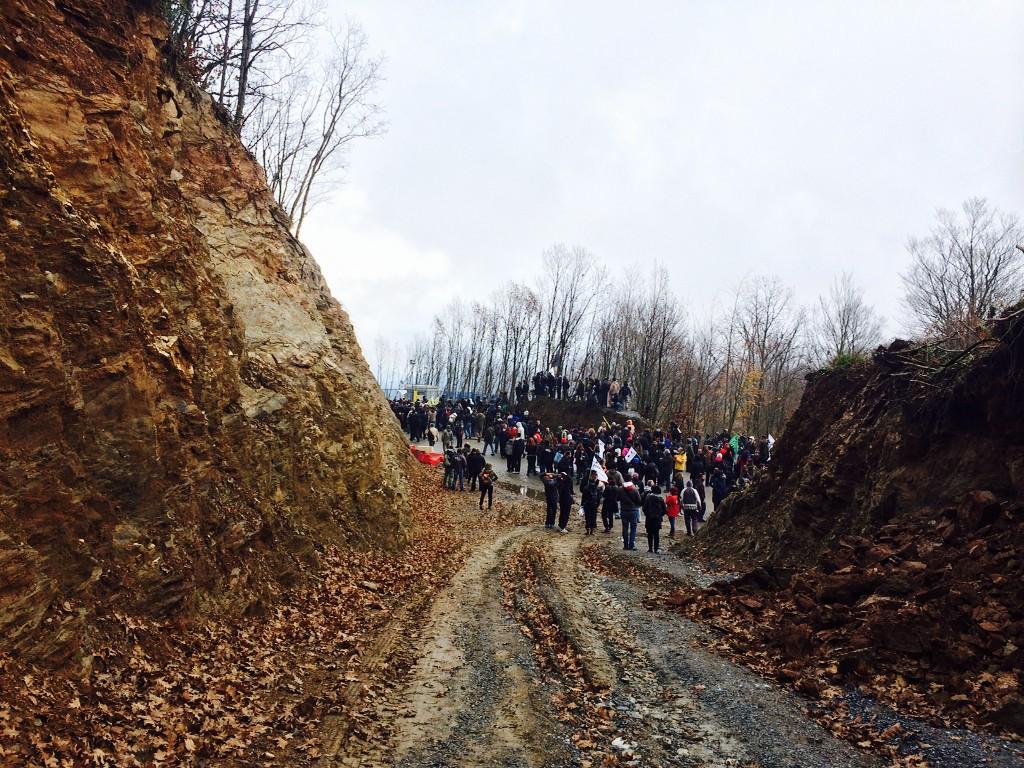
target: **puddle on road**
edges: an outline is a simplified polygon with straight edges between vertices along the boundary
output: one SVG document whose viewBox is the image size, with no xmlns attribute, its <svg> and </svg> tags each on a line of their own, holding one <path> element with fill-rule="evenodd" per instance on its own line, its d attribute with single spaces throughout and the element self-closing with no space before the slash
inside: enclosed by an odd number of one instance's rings
<svg viewBox="0 0 1024 768">
<path fill-rule="evenodd" d="M 498 487 L 524 497 L 539 500 L 544 500 L 544 495 L 543 490 L 530 487 L 521 483 L 511 481 L 499 480 L 496 483 Z"/>
</svg>

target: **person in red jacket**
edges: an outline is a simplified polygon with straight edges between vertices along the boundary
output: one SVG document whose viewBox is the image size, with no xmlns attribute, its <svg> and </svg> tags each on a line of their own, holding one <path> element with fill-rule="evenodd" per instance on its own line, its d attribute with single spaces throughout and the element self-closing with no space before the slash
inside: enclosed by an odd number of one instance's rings
<svg viewBox="0 0 1024 768">
<path fill-rule="evenodd" d="M 666 513 L 670 523 L 670 528 L 669 537 L 674 537 L 675 532 L 676 520 L 680 511 L 680 505 L 678 491 L 675 486 L 671 486 L 665 498 L 666 509 Z"/>
</svg>

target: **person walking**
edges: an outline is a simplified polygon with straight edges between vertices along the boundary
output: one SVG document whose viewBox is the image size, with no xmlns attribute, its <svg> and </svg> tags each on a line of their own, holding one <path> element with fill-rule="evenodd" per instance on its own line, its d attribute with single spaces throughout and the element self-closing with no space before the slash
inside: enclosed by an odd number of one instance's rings
<svg viewBox="0 0 1024 768">
<path fill-rule="evenodd" d="M 585 535 L 593 535 L 596 529 L 596 522 L 598 510 L 603 496 L 604 484 L 599 481 L 597 470 L 591 470 L 589 477 L 581 492 L 581 505 L 584 512 L 585 522 Z"/>
<path fill-rule="evenodd" d="M 546 512 L 545 529 L 554 529 L 558 507 L 559 491 L 558 478 L 553 473 L 549 472 L 542 475 L 542 481 L 544 485 Z"/>
<path fill-rule="evenodd" d="M 701 502 L 700 495 L 694 487 L 692 481 L 687 481 L 684 489 L 680 498 L 680 505 L 683 511 L 685 524 L 687 535 L 692 536 L 697 533 L 698 528 L 701 517 Z"/>
<path fill-rule="evenodd" d="M 662 520 L 666 513 L 666 505 L 660 486 L 655 485 L 643 500 L 643 511 L 645 519 L 645 527 L 648 543 L 648 553 L 659 554 L 660 531 Z"/>
<path fill-rule="evenodd" d="M 558 474 L 558 495 L 559 513 L 558 528 L 560 533 L 568 533 L 568 524 L 574 499 L 572 479 L 567 473 L 563 472 Z"/>
<path fill-rule="evenodd" d="M 479 509 L 482 510 L 485 497 L 487 498 L 489 511 L 493 505 L 493 490 L 496 474 L 493 470 L 490 463 L 485 463 L 484 467 L 479 476 L 479 486 L 480 492 Z"/>
<path fill-rule="evenodd" d="M 634 482 L 630 481 L 623 484 L 619 489 L 620 514 L 622 525 L 622 534 L 624 545 L 623 550 L 635 550 L 635 539 L 641 504 L 640 494 Z"/>
</svg>

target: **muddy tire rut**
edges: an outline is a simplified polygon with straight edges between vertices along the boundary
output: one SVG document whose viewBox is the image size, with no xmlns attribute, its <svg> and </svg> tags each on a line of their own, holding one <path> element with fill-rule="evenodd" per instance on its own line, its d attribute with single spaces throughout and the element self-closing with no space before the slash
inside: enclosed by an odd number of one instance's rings
<svg viewBox="0 0 1024 768">
<path fill-rule="evenodd" d="M 645 554 L 621 551 L 621 542 L 611 536 L 562 535 L 529 525 L 502 530 L 483 528 L 470 543 L 465 563 L 430 607 L 398 614 L 365 659 L 365 676 L 390 675 L 386 692 L 363 703 L 359 738 L 347 734 L 341 722 L 327 723 L 323 765 L 422 768 L 429 766 L 752 766 L 872 766 L 880 763 L 835 738 L 803 714 L 799 699 L 709 651 L 704 631 L 674 615 L 644 608 L 650 578 L 700 578 L 700 574 L 662 557 L 641 567 Z M 587 564 L 586 548 L 597 546 L 614 568 L 602 573 Z"/>
</svg>

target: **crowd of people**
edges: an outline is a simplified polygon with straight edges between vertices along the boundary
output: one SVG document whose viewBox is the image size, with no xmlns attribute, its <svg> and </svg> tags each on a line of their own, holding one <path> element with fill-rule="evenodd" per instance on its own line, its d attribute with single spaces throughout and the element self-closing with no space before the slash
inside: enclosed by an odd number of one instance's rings
<svg viewBox="0 0 1024 768">
<path fill-rule="evenodd" d="M 507 474 L 523 475 L 523 457 L 526 461 L 525 476 L 537 476 L 544 485 L 546 528 L 568 534 L 572 509 L 577 503 L 584 516 L 585 535 L 596 535 L 599 514 L 604 534 L 611 534 L 616 519 L 621 521 L 623 548 L 633 551 L 641 515 L 644 519 L 649 553 L 660 552 L 660 530 L 667 517 L 670 537 L 674 537 L 680 515 L 687 535 L 695 535 L 707 515 L 709 493 L 713 510 L 731 493 L 755 479 L 769 460 L 773 439 L 770 435 L 758 439 L 724 432 L 712 435 L 687 434 L 673 421 L 664 429 L 638 429 L 631 418 L 620 425 L 606 421 L 597 427 L 551 427 L 530 416 L 529 411 L 500 397 L 484 401 L 441 399 L 437 404 L 392 400 L 392 409 L 413 442 L 442 443 L 445 488 L 479 493 L 479 507 L 492 507 L 496 472 L 487 457 L 504 459 Z M 592 380 L 583 389 L 601 398 L 605 382 Z M 542 394 L 547 392 L 548 380 L 536 380 Z"/>
<path fill-rule="evenodd" d="M 579 379 L 573 384 L 567 377 L 548 372 L 540 371 L 532 377 L 532 396 L 585 402 L 590 405 L 597 405 L 618 410 L 628 408 L 628 402 L 631 392 L 628 382 L 620 382 L 614 377 Z M 527 402 L 531 396 L 531 383 L 524 380 L 515 387 L 516 404 Z"/>
</svg>

